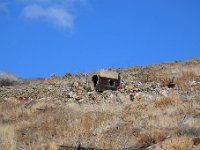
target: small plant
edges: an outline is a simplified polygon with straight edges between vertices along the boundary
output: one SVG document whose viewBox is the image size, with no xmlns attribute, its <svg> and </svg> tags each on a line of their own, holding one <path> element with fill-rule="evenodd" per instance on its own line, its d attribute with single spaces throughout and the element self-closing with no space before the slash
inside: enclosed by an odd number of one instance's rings
<svg viewBox="0 0 200 150">
<path fill-rule="evenodd" d="M 67 78 L 72 76 L 73 75 L 69 72 L 68 72 L 63 76 Z"/>
</svg>

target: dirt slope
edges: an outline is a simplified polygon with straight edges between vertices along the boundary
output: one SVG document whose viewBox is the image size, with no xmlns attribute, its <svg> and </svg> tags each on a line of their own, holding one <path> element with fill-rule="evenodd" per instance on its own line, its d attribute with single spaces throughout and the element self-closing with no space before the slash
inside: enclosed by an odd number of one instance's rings
<svg viewBox="0 0 200 150">
<path fill-rule="evenodd" d="M 187 150 L 189 149 L 200 150 L 200 59 L 195 58 L 187 61 L 178 61 L 170 63 L 164 63 L 156 65 L 144 66 L 137 66 L 124 69 L 112 69 L 120 73 L 121 77 L 121 85 L 117 91 L 106 91 L 102 93 L 98 93 L 92 90 L 88 85 L 88 79 L 92 73 L 85 73 L 73 75 L 69 73 L 62 77 L 53 76 L 45 79 L 35 79 L 27 80 L 13 86 L 0 86 L 0 150 L 28 149 L 33 150 L 80 149 L 134 149 L 171 150 Z"/>
</svg>

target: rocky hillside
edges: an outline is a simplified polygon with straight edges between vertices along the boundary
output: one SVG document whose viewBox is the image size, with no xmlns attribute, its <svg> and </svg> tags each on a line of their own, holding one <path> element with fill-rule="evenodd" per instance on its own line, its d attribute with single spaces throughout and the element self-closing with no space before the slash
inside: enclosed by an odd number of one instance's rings
<svg viewBox="0 0 200 150">
<path fill-rule="evenodd" d="M 117 91 L 106 91 L 99 93 L 95 91 L 89 86 L 92 73 L 83 73 L 73 75 L 67 72 L 65 76 L 59 77 L 53 74 L 50 78 L 42 79 L 32 79 L 23 81 L 13 85 L 1 84 L 0 89 L 0 150 L 24 150 L 44 150 L 93 149 L 100 149 L 104 150 L 117 149 L 140 150 L 140 149 L 159 150 L 200 150 L 200 59 L 193 59 L 186 61 L 177 61 L 170 63 L 163 63 L 158 65 L 142 66 L 137 66 L 124 69 L 112 69 L 119 72 L 121 77 L 121 83 Z"/>
<path fill-rule="evenodd" d="M 17 84 L 22 83 L 22 79 L 19 77 L 13 74 L 1 71 L 0 72 L 0 86 L 8 86 Z"/>
</svg>

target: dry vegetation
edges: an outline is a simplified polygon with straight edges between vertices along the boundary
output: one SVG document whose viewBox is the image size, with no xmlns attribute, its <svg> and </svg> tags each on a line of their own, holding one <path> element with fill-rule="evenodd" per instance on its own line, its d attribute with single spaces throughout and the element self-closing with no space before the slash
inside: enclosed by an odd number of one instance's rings
<svg viewBox="0 0 200 150">
<path fill-rule="evenodd" d="M 180 100 L 178 96 L 173 94 L 174 93 L 170 93 L 168 97 L 161 97 L 159 100 L 155 101 L 154 106 L 156 107 L 154 108 L 159 108 L 164 107 L 176 105 L 180 102 Z"/>
<path fill-rule="evenodd" d="M 84 88 L 83 79 L 84 75 L 72 75 L 68 73 L 62 77 L 53 76 L 47 79 L 36 79 L 27 81 L 23 84 L 14 86 L 4 87 L 0 87 L 0 150 L 13 150 L 17 149 L 32 150 L 57 150 L 85 148 L 102 149 L 130 149 L 137 150 L 141 149 L 162 150 L 186 150 L 190 149 L 199 150 L 200 148 L 200 87 L 200 59 L 194 59 L 183 62 L 166 63 L 144 67 L 135 67 L 117 70 L 121 72 L 122 80 L 122 85 L 118 92 L 106 91 L 102 93 L 98 93 Z M 166 87 L 174 76 L 175 88 L 170 88 Z M 76 94 L 74 97 L 70 92 Z M 132 99 L 130 101 L 130 95 L 132 95 Z M 135 81 L 140 83 L 131 83 Z M 126 89 L 127 85 L 130 88 Z"/>
</svg>

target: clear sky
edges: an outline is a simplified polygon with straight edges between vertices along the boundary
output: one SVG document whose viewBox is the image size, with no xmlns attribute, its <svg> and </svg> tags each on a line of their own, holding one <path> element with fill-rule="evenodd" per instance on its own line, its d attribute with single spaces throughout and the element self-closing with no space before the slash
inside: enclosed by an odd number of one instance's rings
<svg viewBox="0 0 200 150">
<path fill-rule="evenodd" d="M 139 65 L 146 65 L 169 61 L 189 59 L 195 57 L 200 57 L 200 0 L 0 0 L 0 70 L 11 72 L 25 78 L 36 77 L 48 77 L 53 73 L 63 75 L 67 72 L 77 73 L 82 72 L 93 71 L 97 69 L 111 67 L 118 68 Z"/>
</svg>

